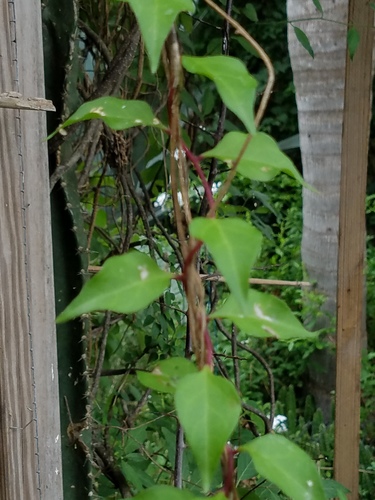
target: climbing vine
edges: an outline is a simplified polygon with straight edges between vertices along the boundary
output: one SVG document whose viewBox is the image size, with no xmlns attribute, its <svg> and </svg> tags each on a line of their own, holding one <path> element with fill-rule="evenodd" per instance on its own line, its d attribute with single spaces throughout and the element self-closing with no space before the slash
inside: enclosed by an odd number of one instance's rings
<svg viewBox="0 0 375 500">
<path fill-rule="evenodd" d="M 201 490 L 219 499 L 238 499 L 236 475 L 236 464 L 241 460 L 253 465 L 258 474 L 278 487 L 286 495 L 294 499 L 326 499 L 323 483 L 314 464 L 304 451 L 285 438 L 271 433 L 273 414 L 265 418 L 265 431 L 244 442 L 232 444 L 231 439 L 242 418 L 242 410 L 250 407 L 241 398 L 238 386 L 215 372 L 214 328 L 229 324 L 244 337 L 269 337 L 283 340 L 316 338 L 317 334 L 309 332 L 301 325 L 287 305 L 275 296 L 262 293 L 248 286 L 250 275 L 261 248 L 262 234 L 250 221 L 234 217 L 222 217 L 220 209 L 235 176 L 267 183 L 283 172 L 303 184 L 303 180 L 291 161 L 279 148 L 273 138 L 258 129 L 274 84 L 273 66 L 266 53 L 240 24 L 211 0 L 204 1 L 246 40 L 266 65 L 268 78 L 260 103 L 256 107 L 258 83 L 241 61 L 228 55 L 200 56 L 181 55 L 178 24 L 183 13 L 194 13 L 194 0 L 127 0 L 134 13 L 141 31 L 152 74 L 156 74 L 162 65 L 167 79 L 166 112 L 154 110 L 146 100 L 127 99 L 105 96 L 86 102 L 61 125 L 53 135 L 65 133 L 65 128 L 90 120 L 101 120 L 112 132 L 134 129 L 151 130 L 162 144 L 169 144 L 169 152 L 161 151 L 168 174 L 167 185 L 172 202 L 177 241 L 169 239 L 176 251 L 176 263 L 166 269 L 162 258 L 154 248 L 129 251 L 131 234 L 126 237 L 125 253 L 107 258 L 98 273 L 87 282 L 81 292 L 57 318 L 58 323 L 97 311 L 111 311 L 120 315 L 135 315 L 158 299 L 177 289 L 182 293 L 181 304 L 186 306 L 186 357 L 168 357 L 136 371 L 139 382 L 149 389 L 172 396 L 178 421 L 174 484 L 154 486 L 138 493 L 135 497 L 140 500 L 198 498 L 195 493 L 182 488 L 182 468 L 185 438 L 199 471 Z M 211 80 L 224 105 L 242 124 L 243 130 L 226 132 L 212 147 L 197 154 L 185 134 L 182 125 L 181 101 L 187 74 Z M 230 293 L 218 298 L 209 311 L 206 290 L 199 265 L 202 255 L 208 256 L 220 277 L 227 285 Z M 199 182 L 206 209 L 196 216 L 192 207 L 191 175 Z M 221 181 L 216 183 L 213 170 L 207 168 L 209 162 L 220 169 Z M 212 492 L 221 463 L 221 486 Z M 132 186 L 125 174 L 123 184 L 126 197 Z M 152 236 L 146 217 L 142 217 L 145 229 Z M 137 208 L 142 214 L 142 203 L 137 203 Z"/>
</svg>

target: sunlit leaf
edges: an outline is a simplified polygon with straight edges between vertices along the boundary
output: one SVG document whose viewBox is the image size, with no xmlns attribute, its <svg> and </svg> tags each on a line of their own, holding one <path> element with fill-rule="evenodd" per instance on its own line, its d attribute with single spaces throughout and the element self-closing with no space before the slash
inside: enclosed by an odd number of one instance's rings
<svg viewBox="0 0 375 500">
<path fill-rule="evenodd" d="M 221 98 L 227 107 L 240 118 L 245 125 L 248 131 L 254 134 L 256 130 L 254 119 L 254 104 L 256 93 L 257 81 L 248 72 L 246 67 L 243 62 L 236 58 L 225 56 L 195 57 L 191 56 L 183 56 L 182 63 L 185 69 L 192 73 L 202 75 L 207 77 L 214 81 Z"/>
<path fill-rule="evenodd" d="M 175 401 L 177 413 L 185 432 L 187 441 L 191 448 L 202 478 L 203 489 L 207 492 L 220 461 L 221 454 L 237 423 L 241 410 L 240 399 L 233 385 L 227 380 L 221 377 L 213 375 L 207 367 L 197 373 L 185 376 L 178 384 L 175 396 Z"/>
<path fill-rule="evenodd" d="M 145 386 L 160 392 L 173 393 L 175 392 L 178 381 L 186 375 L 197 372 L 197 368 L 196 365 L 186 358 L 177 357 L 160 361 L 153 368 L 151 372 L 141 371 L 137 371 L 137 376 L 140 382 Z"/>
<path fill-rule="evenodd" d="M 319 0 L 313 0 L 313 2 L 317 10 L 323 15 L 323 10 L 321 4 Z"/>
<path fill-rule="evenodd" d="M 281 151 L 276 142 L 269 135 L 259 132 L 253 136 L 238 165 L 237 170 L 245 177 L 254 180 L 266 182 L 272 180 L 278 173 L 283 172 L 293 177 L 302 184 L 304 184 L 302 177 L 297 170 L 290 159 Z M 215 148 L 203 153 L 202 157 L 214 157 L 226 162 L 230 167 L 238 156 L 247 137 L 246 134 L 239 132 L 228 132 Z"/>
<path fill-rule="evenodd" d="M 93 119 L 100 119 L 110 127 L 115 130 L 123 130 L 134 127 L 141 126 L 152 126 L 160 128 L 166 128 L 161 123 L 154 115 L 152 110 L 146 102 L 134 100 L 124 100 L 113 97 L 108 96 L 84 103 L 79 107 L 77 111 L 70 116 L 49 138 L 53 137 L 56 133 L 69 126 L 76 123 Z"/>
<path fill-rule="evenodd" d="M 283 340 L 287 340 L 299 338 L 317 338 L 318 332 L 310 332 L 305 329 L 285 303 L 275 296 L 250 289 L 248 293 L 245 312 L 234 295 L 230 295 L 222 307 L 210 315 L 212 319 L 217 318 L 228 319 L 237 325 L 241 331 L 255 337 L 271 337 Z"/>
<path fill-rule="evenodd" d="M 296 36 L 298 40 L 304 48 L 305 48 L 312 58 L 314 58 L 314 52 L 307 36 L 301 29 L 295 26 L 293 26 L 294 31 Z"/>
<path fill-rule="evenodd" d="M 61 323 L 72 319 L 77 316 L 97 310 L 108 310 L 125 314 L 132 313 L 144 308 L 159 297 L 168 286 L 171 280 L 172 274 L 162 271 L 150 257 L 143 253 L 133 251 L 126 254 L 109 258 L 105 263 L 101 271 L 86 283 L 79 294 L 57 318 L 57 322 Z"/>
<path fill-rule="evenodd" d="M 151 72 L 155 73 L 158 67 L 161 51 L 164 43 L 178 14 L 183 11 L 195 12 L 195 5 L 193 0 L 121 0 L 128 2 L 132 8 L 139 24 L 149 58 L 150 62 Z"/>
<path fill-rule="evenodd" d="M 292 500 L 326 500 L 322 485 L 322 481 L 314 463 L 308 455 L 296 445 L 282 436 L 271 434 L 267 434 L 252 441 L 240 447 L 240 451 L 245 451 L 249 453 L 259 474 L 276 485 Z"/>
<path fill-rule="evenodd" d="M 187 490 L 183 490 L 175 488 L 171 486 L 163 485 L 158 485 L 160 486 L 155 486 L 142 491 L 132 498 L 135 500 L 194 500 L 197 498 L 194 494 Z"/>
<path fill-rule="evenodd" d="M 228 285 L 233 294 L 241 305 L 245 308 L 247 294 L 249 287 L 248 281 L 251 269 L 260 252 L 262 237 L 261 233 L 249 223 L 237 218 L 219 219 L 195 218 L 191 223 L 189 229 L 191 235 L 195 238 L 204 242 L 212 255 L 219 270 L 225 278 Z"/>
<path fill-rule="evenodd" d="M 358 31 L 355 27 L 352 27 L 348 29 L 347 35 L 347 39 L 349 55 L 352 61 L 357 50 L 360 40 L 360 35 Z"/>
</svg>

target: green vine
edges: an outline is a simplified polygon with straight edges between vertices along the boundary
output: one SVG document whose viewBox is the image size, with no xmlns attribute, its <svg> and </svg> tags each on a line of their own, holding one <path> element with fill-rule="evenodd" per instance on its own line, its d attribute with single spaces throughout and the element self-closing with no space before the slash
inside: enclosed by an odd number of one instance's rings
<svg viewBox="0 0 375 500">
<path fill-rule="evenodd" d="M 156 73 L 162 60 L 168 84 L 167 123 L 157 117 L 149 104 L 140 100 L 123 100 L 112 97 L 103 97 L 83 104 L 55 133 L 63 134 L 66 127 L 86 120 L 99 119 L 113 130 L 124 130 L 136 127 L 150 127 L 160 132 L 169 144 L 168 158 L 171 193 L 182 264 L 179 274 L 161 270 L 157 261 L 145 253 L 134 251 L 108 258 L 101 269 L 84 287 L 81 292 L 57 318 L 60 323 L 90 312 L 108 310 L 122 314 L 132 314 L 144 309 L 166 292 L 173 280 L 182 286 L 186 297 L 188 322 L 187 343 L 191 347 L 192 359 L 177 357 L 162 360 L 147 371 L 138 371 L 138 379 L 145 386 L 156 391 L 173 394 L 177 416 L 200 473 L 202 490 L 218 499 L 239 499 L 236 484 L 236 467 L 239 457 L 253 463 L 258 474 L 274 484 L 292 499 L 325 499 L 322 481 L 315 466 L 306 453 L 284 437 L 269 432 L 237 447 L 231 444 L 230 439 L 239 422 L 244 404 L 236 387 L 229 380 L 214 373 L 213 325 L 217 322 L 230 322 L 244 335 L 256 337 L 269 337 L 283 340 L 316 338 L 317 334 L 306 331 L 283 301 L 275 297 L 249 288 L 250 273 L 260 251 L 263 236 L 250 222 L 237 218 L 217 218 L 216 213 L 235 176 L 240 175 L 248 179 L 267 182 L 283 172 L 304 183 L 298 171 L 272 138 L 257 130 L 273 87 L 274 75 L 272 64 L 262 48 L 234 19 L 211 0 L 204 1 L 252 45 L 263 61 L 268 71 L 268 81 L 259 106 L 255 113 L 257 82 L 241 61 L 227 55 L 207 57 L 181 56 L 175 20 L 183 12 L 193 12 L 196 6 L 192 0 L 127 0 L 136 16 L 150 63 L 151 72 Z M 180 94 L 183 88 L 185 72 L 212 80 L 224 104 L 243 124 L 245 132 L 229 132 L 211 149 L 196 155 L 182 139 L 180 108 Z M 200 251 L 204 244 L 230 291 L 229 297 L 207 314 L 205 291 L 197 264 Z M 180 488 L 181 480 L 176 476 L 173 485 L 156 486 L 138 493 L 135 498 L 139 500 L 178 500 L 198 498 L 195 494 Z M 204 191 L 208 207 L 206 216 L 192 218 L 189 190 L 189 168 L 195 170 Z M 209 158 L 227 165 L 228 174 L 215 197 L 212 181 L 206 176 L 204 163 Z M 211 492 L 212 482 L 221 462 L 222 485 L 219 491 Z M 272 422 L 267 422 L 266 429 L 272 429 Z"/>
</svg>

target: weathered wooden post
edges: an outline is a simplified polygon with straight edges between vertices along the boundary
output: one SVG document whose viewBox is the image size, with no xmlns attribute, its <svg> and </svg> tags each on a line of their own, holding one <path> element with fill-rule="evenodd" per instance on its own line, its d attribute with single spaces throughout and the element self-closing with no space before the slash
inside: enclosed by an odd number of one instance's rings
<svg viewBox="0 0 375 500">
<path fill-rule="evenodd" d="M 360 379 L 364 296 L 363 298 L 365 246 L 365 205 L 371 100 L 373 33 L 373 13 L 367 0 L 349 0 L 348 25 L 358 30 L 360 38 L 358 49 L 352 61 L 347 50 L 345 88 L 341 182 L 340 197 L 340 214 L 337 313 L 336 408 L 335 425 L 335 479 L 343 484 L 351 490 L 348 499 L 357 500 L 359 488 L 359 443 L 360 421 Z"/>
<path fill-rule="evenodd" d="M 50 103 L 34 98 L 44 96 L 44 82 L 40 0 L 0 0 L 0 95 L 0 170 L 0 500 L 30 500 L 62 500 L 59 410 L 52 262 L 48 169 L 47 158 L 45 114 L 42 110 L 51 108 Z"/>
</svg>

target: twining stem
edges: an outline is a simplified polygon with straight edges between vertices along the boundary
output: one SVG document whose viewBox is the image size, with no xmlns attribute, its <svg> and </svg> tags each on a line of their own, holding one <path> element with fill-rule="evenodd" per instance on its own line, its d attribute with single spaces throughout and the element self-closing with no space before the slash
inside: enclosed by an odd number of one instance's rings
<svg viewBox="0 0 375 500">
<path fill-rule="evenodd" d="M 193 154 L 187 146 L 183 142 L 182 144 L 183 149 L 187 157 L 193 165 L 197 174 L 201 181 L 205 191 L 205 194 L 207 198 L 210 209 L 214 206 L 214 200 L 211 187 L 202 169 L 200 164 L 201 158 Z"/>
<path fill-rule="evenodd" d="M 258 126 L 262 118 L 271 95 L 275 80 L 274 68 L 270 59 L 264 50 L 248 32 L 235 20 L 216 4 L 211 0 L 205 0 L 206 3 L 214 10 L 233 27 L 236 29 L 236 32 L 245 38 L 257 52 L 267 68 L 268 74 L 268 80 L 256 115 L 255 122 L 256 126 Z"/>
<path fill-rule="evenodd" d="M 258 126 L 263 116 L 272 92 L 275 80 L 274 68 L 270 59 L 264 50 L 248 32 L 236 21 L 215 3 L 211 0 L 205 0 L 206 3 L 233 27 L 235 28 L 237 33 L 244 37 L 258 53 L 260 57 L 263 61 L 268 71 L 268 80 L 258 109 L 256 114 L 255 121 L 256 126 Z M 238 156 L 233 163 L 230 171 L 226 180 L 221 187 L 215 200 L 215 204 L 209 209 L 208 216 L 210 217 L 214 216 L 219 205 L 228 191 L 236 172 L 237 167 L 251 140 L 252 136 L 248 135 Z"/>
</svg>

